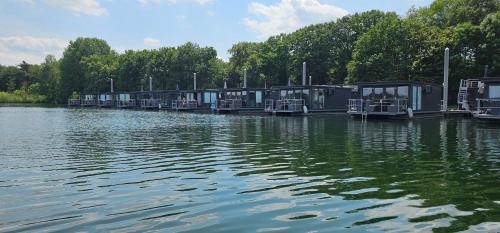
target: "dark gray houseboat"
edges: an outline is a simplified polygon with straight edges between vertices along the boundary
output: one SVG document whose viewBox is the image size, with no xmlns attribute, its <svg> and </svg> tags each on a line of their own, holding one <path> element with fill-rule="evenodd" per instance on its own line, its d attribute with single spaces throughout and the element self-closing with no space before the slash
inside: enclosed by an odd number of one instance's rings
<svg viewBox="0 0 500 233">
<path fill-rule="evenodd" d="M 110 108 L 114 107 L 114 95 L 110 93 L 102 93 L 98 95 L 98 97 L 97 106 L 103 108 Z"/>
<path fill-rule="evenodd" d="M 115 95 L 116 100 L 115 103 L 117 108 L 127 109 L 134 108 L 137 106 L 137 94 L 135 93 L 120 93 Z"/>
<path fill-rule="evenodd" d="M 441 103 L 442 91 L 441 86 L 433 84 L 429 84 L 414 82 L 376 82 L 372 83 L 358 83 L 356 93 L 357 98 L 349 100 L 348 108 L 348 112 L 352 117 L 375 118 L 411 118 L 415 116 L 428 116 L 432 115 L 439 116 L 441 109 Z"/>
<path fill-rule="evenodd" d="M 81 100 L 81 106 L 84 107 L 96 107 L 98 104 L 98 95 L 96 94 L 84 94 L 80 96 Z"/>
<path fill-rule="evenodd" d="M 264 108 L 266 112 L 276 114 L 287 115 L 312 113 L 345 112 L 347 111 L 347 103 L 351 96 L 353 87 L 318 85 L 314 85 L 312 86 L 295 86 L 273 87 L 268 90 L 267 91 Z"/>
<path fill-rule="evenodd" d="M 459 99 L 462 95 L 462 99 L 459 100 L 462 106 L 462 107 L 470 109 L 474 117 L 478 119 L 483 120 L 495 121 L 500 122 L 500 77 L 492 78 L 488 78 L 474 79 L 469 80 L 461 81 L 461 88 L 459 92 Z M 463 83 L 467 84 L 462 87 Z"/>
<path fill-rule="evenodd" d="M 249 112 L 264 112 L 264 101 L 266 94 L 266 90 L 263 88 L 231 88 L 229 89 L 220 89 L 217 93 L 217 103 L 216 108 L 218 113 L 226 113 Z"/>
</svg>

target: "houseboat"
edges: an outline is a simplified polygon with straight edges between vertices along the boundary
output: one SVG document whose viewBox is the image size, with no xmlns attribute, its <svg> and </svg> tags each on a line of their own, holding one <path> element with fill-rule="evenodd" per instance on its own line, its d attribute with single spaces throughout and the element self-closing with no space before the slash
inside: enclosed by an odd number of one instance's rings
<svg viewBox="0 0 500 233">
<path fill-rule="evenodd" d="M 161 96 L 162 98 L 161 92 L 154 91 L 150 91 L 148 92 L 141 92 L 137 93 L 138 100 L 139 106 L 141 109 L 148 110 L 155 110 L 160 109 L 162 108 L 161 103 Z"/>
<path fill-rule="evenodd" d="M 288 115 L 314 113 L 327 113 L 340 112 L 345 113 L 347 110 L 347 104 L 352 94 L 352 87 L 345 86 L 323 85 L 315 85 L 307 86 L 302 86 L 272 87 L 267 91 L 264 108 L 265 112 L 280 115 Z"/>
<path fill-rule="evenodd" d="M 109 93 L 101 93 L 103 94 L 99 94 L 98 99 L 97 106 L 103 108 L 110 108 L 114 107 L 114 101 L 113 94 Z"/>
<path fill-rule="evenodd" d="M 262 88 L 232 88 L 230 89 L 222 89 L 218 91 L 216 108 L 218 113 L 228 113 L 251 112 L 264 112 L 264 103 L 263 98 L 265 100 L 266 90 Z"/>
<path fill-rule="evenodd" d="M 439 116 L 441 109 L 442 88 L 438 85 L 414 82 L 394 82 L 386 82 L 358 83 L 355 91 L 356 99 L 349 99 L 348 108 L 348 114 L 354 117 L 367 118 L 392 118 L 396 119 L 401 118 L 412 118 L 415 116 Z"/>
<path fill-rule="evenodd" d="M 116 95 L 116 107 L 118 108 L 125 109 L 129 109 L 134 108 L 137 106 L 136 93 L 121 93 Z"/>
<path fill-rule="evenodd" d="M 172 100 L 171 108 L 172 110 L 181 111 L 193 111 L 198 109 L 199 103 L 201 104 L 202 93 L 201 91 L 191 90 L 185 90 L 183 91 L 177 91 L 177 95 L 176 99 Z"/>
<path fill-rule="evenodd" d="M 81 105 L 81 99 L 68 99 L 67 106 L 70 107 L 80 107 Z"/>
<path fill-rule="evenodd" d="M 98 100 L 97 102 L 98 95 L 96 94 L 84 94 L 80 96 L 81 102 L 81 106 L 84 107 L 94 107 L 98 105 Z"/>
<path fill-rule="evenodd" d="M 475 81 L 473 80 L 467 80 L 466 83 L 477 82 L 477 87 L 468 88 L 466 98 L 466 103 L 463 103 L 464 106 L 469 105 L 468 107 L 471 109 L 473 115 L 476 119 L 500 122 L 500 77 L 483 78 Z M 470 101 L 473 104 L 469 104 Z"/>
</svg>

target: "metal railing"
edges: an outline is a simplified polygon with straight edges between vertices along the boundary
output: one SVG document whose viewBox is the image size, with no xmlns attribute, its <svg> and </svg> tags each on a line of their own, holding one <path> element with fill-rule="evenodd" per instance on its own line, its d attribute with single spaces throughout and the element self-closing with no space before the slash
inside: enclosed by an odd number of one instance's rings
<svg viewBox="0 0 500 233">
<path fill-rule="evenodd" d="M 112 107 L 113 105 L 113 100 L 98 100 L 98 106 L 101 107 Z"/>
<path fill-rule="evenodd" d="M 158 99 L 142 99 L 140 103 L 140 107 L 143 108 L 159 108 L 160 104 L 160 100 Z"/>
<path fill-rule="evenodd" d="M 303 99 L 284 99 L 282 100 L 276 100 L 276 102 L 275 111 L 280 112 L 301 112 L 303 111 L 303 107 L 305 104 L 305 100 Z"/>
<path fill-rule="evenodd" d="M 477 103 L 477 112 L 481 114 L 488 114 L 493 115 L 500 116 L 500 99 L 476 99 Z"/>
<path fill-rule="evenodd" d="M 242 100 L 240 99 L 228 99 L 224 100 L 219 100 L 218 108 L 221 109 L 229 109 L 234 110 L 243 108 L 242 107 Z"/>
<path fill-rule="evenodd" d="M 408 101 L 407 99 L 383 99 L 375 100 L 353 99 L 349 99 L 348 111 L 351 112 L 361 113 L 366 112 L 371 113 L 369 112 L 390 113 L 407 113 Z"/>
<path fill-rule="evenodd" d="M 134 100 L 118 100 L 117 103 L 116 102 L 118 108 L 132 108 L 136 106 L 136 101 Z"/>
<path fill-rule="evenodd" d="M 68 103 L 67 101 L 68 106 L 80 106 L 81 104 L 81 103 L 80 99 L 68 99 Z"/>
<path fill-rule="evenodd" d="M 91 100 L 82 100 L 81 105 L 84 106 L 96 106 L 97 104 L 97 100 L 93 99 Z"/>
<path fill-rule="evenodd" d="M 187 101 L 189 100 L 173 100 L 172 103 L 172 109 L 196 109 L 197 107 L 197 101 L 195 100 Z"/>
<path fill-rule="evenodd" d="M 264 107 L 265 112 L 273 112 L 274 110 L 274 100 L 272 99 L 265 99 L 265 109 Z"/>
</svg>

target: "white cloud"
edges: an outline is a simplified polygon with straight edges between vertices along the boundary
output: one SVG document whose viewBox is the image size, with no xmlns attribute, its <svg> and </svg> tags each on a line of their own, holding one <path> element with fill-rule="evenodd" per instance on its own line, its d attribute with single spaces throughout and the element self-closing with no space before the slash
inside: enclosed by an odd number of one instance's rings
<svg viewBox="0 0 500 233">
<path fill-rule="evenodd" d="M 348 14 L 348 11 L 334 5 L 320 3 L 318 0 L 282 0 L 278 3 L 273 5 L 267 5 L 255 2 L 251 3 L 248 8 L 249 12 L 255 16 L 254 18 L 244 18 L 244 24 L 250 29 L 259 33 L 259 37 L 265 38 L 274 35 L 281 33 L 288 33 L 296 30 L 301 27 L 311 24 L 330 21 L 344 16 Z"/>
<path fill-rule="evenodd" d="M 213 17 L 216 15 L 215 12 L 212 11 L 208 11 L 206 12 L 208 16 Z"/>
<path fill-rule="evenodd" d="M 46 3 L 53 6 L 57 6 L 71 11 L 76 15 L 84 14 L 94 16 L 100 16 L 107 15 L 107 10 L 100 5 L 96 0 L 45 0 Z"/>
<path fill-rule="evenodd" d="M 161 46 L 160 45 L 160 40 L 148 37 L 147 37 L 145 38 L 144 39 L 144 44 L 148 46 L 155 47 Z"/>
<path fill-rule="evenodd" d="M 45 37 L 19 36 L 10 36 L 8 37 L 0 37 L 0 64 L 5 65 L 15 65 L 24 60 L 29 63 L 33 63 L 35 64 L 43 62 L 46 55 L 51 54 L 61 58 L 64 48 L 68 45 L 68 41 L 57 38 Z"/>
<path fill-rule="evenodd" d="M 194 3 L 200 5 L 208 5 L 213 3 L 217 0 L 181 0 L 183 1 L 177 0 L 136 0 L 142 5 L 140 6 L 145 6 L 149 4 L 159 4 L 163 2 L 165 2 L 169 5 L 173 5 L 179 3 Z"/>
</svg>

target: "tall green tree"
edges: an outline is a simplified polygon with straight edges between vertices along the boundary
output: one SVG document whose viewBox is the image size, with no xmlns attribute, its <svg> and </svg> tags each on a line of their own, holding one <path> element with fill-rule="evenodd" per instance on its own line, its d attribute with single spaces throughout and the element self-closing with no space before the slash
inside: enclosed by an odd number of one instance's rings
<svg viewBox="0 0 500 233">
<path fill-rule="evenodd" d="M 40 86 L 40 94 L 46 96 L 49 103 L 57 103 L 59 96 L 61 95 L 59 86 L 60 78 L 59 62 L 57 60 L 53 55 L 47 55 L 44 62 L 41 65 L 38 79 Z"/>
<path fill-rule="evenodd" d="M 68 46 L 63 52 L 63 56 L 60 62 L 61 78 L 60 82 L 61 86 L 61 92 L 60 101 L 63 102 L 74 92 L 81 92 L 85 90 L 88 84 L 85 75 L 83 66 L 81 62 L 83 58 L 93 55 L 106 55 L 111 53 L 111 49 L 107 42 L 103 40 L 95 38 L 78 38 L 75 40 L 70 42 Z"/>
</svg>

